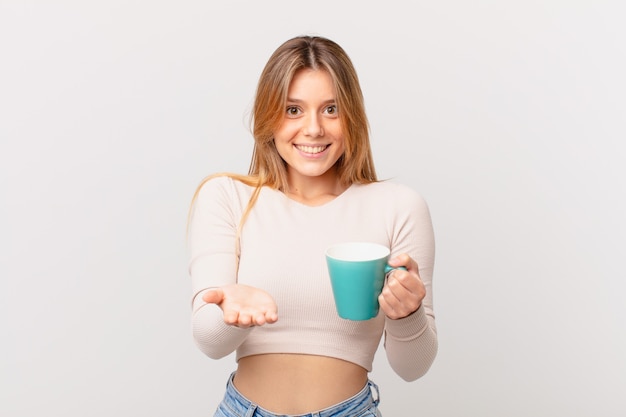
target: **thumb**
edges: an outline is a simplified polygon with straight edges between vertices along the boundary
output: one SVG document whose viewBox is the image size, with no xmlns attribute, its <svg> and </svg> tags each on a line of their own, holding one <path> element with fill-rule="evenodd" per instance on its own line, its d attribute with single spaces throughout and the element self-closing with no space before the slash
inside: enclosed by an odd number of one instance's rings
<svg viewBox="0 0 626 417">
<path fill-rule="evenodd" d="M 222 289 L 218 288 L 214 288 L 207 291 L 203 294 L 202 299 L 207 303 L 215 304 L 219 304 L 223 301 L 224 297 L 224 294 Z"/>
</svg>

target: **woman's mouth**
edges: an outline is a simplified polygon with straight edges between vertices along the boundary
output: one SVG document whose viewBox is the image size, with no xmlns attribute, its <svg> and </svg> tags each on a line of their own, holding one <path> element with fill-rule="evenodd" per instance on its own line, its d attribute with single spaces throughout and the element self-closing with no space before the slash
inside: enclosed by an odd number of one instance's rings
<svg viewBox="0 0 626 417">
<path fill-rule="evenodd" d="M 297 149 L 305 153 L 310 154 L 317 154 L 322 152 L 327 149 L 330 145 L 313 146 L 299 145 L 294 145 Z"/>
</svg>

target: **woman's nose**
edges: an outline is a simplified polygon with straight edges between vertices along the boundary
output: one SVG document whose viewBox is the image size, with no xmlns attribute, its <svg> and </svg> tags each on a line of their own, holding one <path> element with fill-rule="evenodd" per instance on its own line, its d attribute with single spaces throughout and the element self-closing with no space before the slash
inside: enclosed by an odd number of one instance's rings
<svg viewBox="0 0 626 417">
<path fill-rule="evenodd" d="M 305 132 L 304 130 L 305 135 L 313 137 L 319 137 L 324 135 L 324 131 L 322 126 L 321 121 L 317 115 L 311 115 L 306 119 L 305 124 Z"/>
</svg>

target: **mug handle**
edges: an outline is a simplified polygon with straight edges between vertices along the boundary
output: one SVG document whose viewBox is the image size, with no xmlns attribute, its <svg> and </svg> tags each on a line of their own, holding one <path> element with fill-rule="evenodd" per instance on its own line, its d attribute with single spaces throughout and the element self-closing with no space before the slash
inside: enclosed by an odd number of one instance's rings
<svg viewBox="0 0 626 417">
<path fill-rule="evenodd" d="M 385 276 L 386 276 L 391 272 L 394 270 L 398 269 L 402 270 L 407 271 L 407 268 L 403 266 L 395 267 L 391 267 L 391 266 L 387 264 L 385 267 Z"/>
</svg>

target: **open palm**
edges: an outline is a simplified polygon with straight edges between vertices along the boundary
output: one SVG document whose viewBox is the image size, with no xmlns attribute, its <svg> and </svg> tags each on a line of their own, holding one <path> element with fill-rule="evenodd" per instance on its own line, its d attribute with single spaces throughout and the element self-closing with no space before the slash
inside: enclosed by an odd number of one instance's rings
<svg viewBox="0 0 626 417">
<path fill-rule="evenodd" d="M 272 297 L 265 291 L 258 288 L 240 284 L 232 284 L 225 286 L 209 290 L 203 296 L 203 300 L 208 303 L 216 304 L 222 309 L 225 323 L 231 325 L 243 328 L 254 326 L 259 326 L 276 322 L 278 318 L 276 304 Z"/>
</svg>

